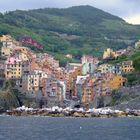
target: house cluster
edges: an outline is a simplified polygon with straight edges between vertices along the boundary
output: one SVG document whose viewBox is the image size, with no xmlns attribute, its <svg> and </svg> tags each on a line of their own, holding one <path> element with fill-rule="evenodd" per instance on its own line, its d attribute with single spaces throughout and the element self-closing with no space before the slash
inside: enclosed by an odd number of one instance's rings
<svg viewBox="0 0 140 140">
<path fill-rule="evenodd" d="M 140 40 L 138 40 L 135 44 L 135 48 L 138 49 L 140 49 Z"/>
<path fill-rule="evenodd" d="M 21 39 L 22 44 L 26 45 L 30 45 L 35 47 L 39 49 L 43 49 L 43 46 L 41 45 L 30 37 L 25 37 Z"/>
<path fill-rule="evenodd" d="M 127 80 L 121 75 L 124 73 L 128 73 L 134 70 L 132 61 L 126 61 L 119 64 L 113 64 L 115 65 L 107 64 L 101 64 L 100 66 L 100 61 L 96 57 L 85 55 L 81 58 L 81 63 L 68 63 L 65 68 L 59 66 L 59 61 L 54 59 L 54 57 L 46 53 L 40 53 L 36 54 L 30 49 L 24 46 L 19 42 L 15 40 L 9 35 L 4 35 L 0 37 L 0 42 L 2 43 L 1 52 L 1 56 L 7 59 L 0 62 L 0 74 L 1 78 L 8 79 L 13 79 L 16 81 L 16 85 L 22 93 L 31 96 L 37 96 L 37 95 L 45 97 L 47 100 L 60 101 L 68 100 L 73 99 L 77 99 L 83 104 L 88 104 L 93 101 L 95 96 L 109 96 L 113 91 L 118 89 L 125 84 Z"/>
<path fill-rule="evenodd" d="M 124 75 L 122 74 L 133 72 L 134 71 L 133 62 L 134 61 L 129 60 L 131 61 L 123 61 L 122 63 L 110 64 L 103 64 L 99 65 L 98 70 L 102 73 L 111 73 L 119 75 Z"/>
<path fill-rule="evenodd" d="M 103 58 L 104 59 L 116 58 L 122 55 L 127 54 L 127 50 L 126 49 L 122 49 L 115 51 L 112 50 L 114 49 L 107 48 L 105 51 L 104 49 Z"/>
</svg>

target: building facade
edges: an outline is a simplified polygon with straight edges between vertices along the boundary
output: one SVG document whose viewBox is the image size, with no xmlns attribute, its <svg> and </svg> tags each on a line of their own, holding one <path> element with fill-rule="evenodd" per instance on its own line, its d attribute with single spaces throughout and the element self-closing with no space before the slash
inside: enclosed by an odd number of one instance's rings
<svg viewBox="0 0 140 140">
<path fill-rule="evenodd" d="M 134 71 L 133 62 L 134 61 L 125 61 L 123 62 L 122 63 L 122 67 L 121 68 L 123 73 L 130 73 Z"/>
<path fill-rule="evenodd" d="M 20 79 L 22 76 L 22 61 L 20 59 L 13 57 L 11 57 L 7 59 L 5 63 L 5 75 L 6 79 Z"/>
</svg>

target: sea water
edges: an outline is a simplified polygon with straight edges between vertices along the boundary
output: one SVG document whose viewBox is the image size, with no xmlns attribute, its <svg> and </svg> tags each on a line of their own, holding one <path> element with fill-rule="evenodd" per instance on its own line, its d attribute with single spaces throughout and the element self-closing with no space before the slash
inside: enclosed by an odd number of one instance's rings
<svg viewBox="0 0 140 140">
<path fill-rule="evenodd" d="M 0 117 L 0 140 L 140 140 L 140 118 L 65 118 L 61 118 L 55 117 L 57 118 L 49 117 L 41 117 L 37 116 L 25 117 L 2 116 L 1 116 Z"/>
</svg>

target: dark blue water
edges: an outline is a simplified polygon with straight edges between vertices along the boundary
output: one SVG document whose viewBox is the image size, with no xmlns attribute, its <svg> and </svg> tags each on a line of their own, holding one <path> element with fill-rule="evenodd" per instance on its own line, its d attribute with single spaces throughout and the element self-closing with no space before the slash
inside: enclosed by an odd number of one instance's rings
<svg viewBox="0 0 140 140">
<path fill-rule="evenodd" d="M 0 140 L 140 140 L 140 118 L 88 118 L 62 118 L 40 117 L 18 117 L 0 116 Z"/>
</svg>

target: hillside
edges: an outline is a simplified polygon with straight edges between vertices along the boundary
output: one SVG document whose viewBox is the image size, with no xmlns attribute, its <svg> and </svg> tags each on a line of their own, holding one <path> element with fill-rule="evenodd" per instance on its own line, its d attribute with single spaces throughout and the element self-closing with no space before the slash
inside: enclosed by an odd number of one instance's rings
<svg viewBox="0 0 140 140">
<path fill-rule="evenodd" d="M 21 39 L 23 37 L 27 36 L 31 37 L 37 41 L 44 46 L 44 51 L 50 52 L 52 54 L 56 56 L 56 58 L 62 59 L 62 56 L 68 53 L 73 54 L 77 59 L 83 54 L 89 54 L 93 55 L 100 56 L 104 48 L 111 47 L 109 48 L 119 49 L 128 46 L 128 44 L 132 43 L 140 37 L 140 27 L 128 24 L 125 21 L 118 17 L 105 12 L 96 8 L 89 6 L 76 6 L 78 7 L 73 7 L 65 9 L 48 8 L 35 10 L 23 11 L 18 10 L 12 12 L 8 12 L 4 14 L 0 14 L 0 34 L 10 34 L 17 39 Z"/>
</svg>

